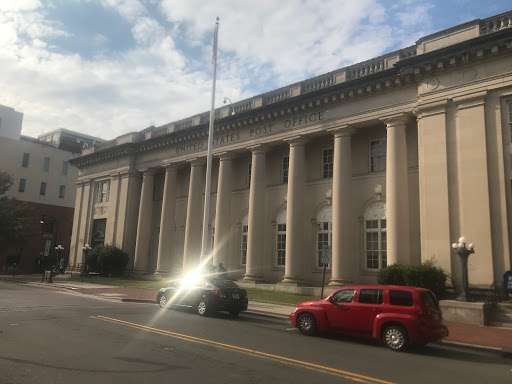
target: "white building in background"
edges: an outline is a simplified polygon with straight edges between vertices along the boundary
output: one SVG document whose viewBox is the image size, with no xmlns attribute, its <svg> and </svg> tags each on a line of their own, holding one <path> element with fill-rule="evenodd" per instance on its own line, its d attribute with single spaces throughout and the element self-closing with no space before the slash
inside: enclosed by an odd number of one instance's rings
<svg viewBox="0 0 512 384">
<path fill-rule="evenodd" d="M 476 253 L 469 258 L 469 285 L 486 290 L 511 267 L 512 213 L 511 182 L 512 66 L 512 12 L 481 20 L 476 20 L 421 38 L 415 45 L 215 110 L 214 157 L 209 235 L 215 266 L 221 261 L 233 275 L 247 282 L 281 283 L 290 286 L 321 284 L 323 267 L 321 251 L 326 244 L 332 248 L 332 259 L 328 264 L 328 282 L 334 286 L 349 283 L 375 283 L 378 271 L 391 263 L 410 264 L 433 259 L 460 285 L 460 264 L 450 245 L 463 234 L 475 245 Z M 177 274 L 198 264 L 200 252 L 209 112 L 186 119 L 126 135 L 84 150 L 82 156 L 71 161 L 79 170 L 70 263 L 80 263 L 83 259 L 82 248 L 85 243 L 115 243 L 130 253 L 130 268 L 137 274 Z"/>
<path fill-rule="evenodd" d="M 17 112 L 13 108 L 1 105 L 0 106 L 0 138 L 4 137 L 17 140 L 20 139 L 23 117 L 23 113 Z"/>
</svg>

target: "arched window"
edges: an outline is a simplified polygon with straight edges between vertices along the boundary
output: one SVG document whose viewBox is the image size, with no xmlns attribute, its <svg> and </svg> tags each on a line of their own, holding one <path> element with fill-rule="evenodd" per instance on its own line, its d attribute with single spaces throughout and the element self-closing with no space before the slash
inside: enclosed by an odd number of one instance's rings
<svg viewBox="0 0 512 384">
<path fill-rule="evenodd" d="M 276 219 L 276 266 L 280 267 L 285 266 L 286 254 L 286 213 L 287 213 L 286 209 L 282 209 L 279 213 Z"/>
<path fill-rule="evenodd" d="M 247 252 L 248 230 L 248 214 L 245 214 L 242 220 L 241 243 L 241 265 L 246 265 L 247 257 Z"/>
<path fill-rule="evenodd" d="M 316 241 L 317 248 L 316 257 L 316 268 L 322 268 L 325 266 L 322 262 L 322 252 L 324 247 L 328 246 L 329 248 L 332 247 L 332 206 L 329 205 L 322 208 L 318 213 L 316 217 L 317 243 Z M 327 265 L 327 268 L 330 268 L 330 261 Z"/>
<path fill-rule="evenodd" d="M 365 268 L 368 270 L 378 270 L 387 266 L 387 249 L 386 216 L 386 206 L 384 202 L 380 201 L 371 204 L 366 210 L 364 216 L 365 246 Z"/>
</svg>

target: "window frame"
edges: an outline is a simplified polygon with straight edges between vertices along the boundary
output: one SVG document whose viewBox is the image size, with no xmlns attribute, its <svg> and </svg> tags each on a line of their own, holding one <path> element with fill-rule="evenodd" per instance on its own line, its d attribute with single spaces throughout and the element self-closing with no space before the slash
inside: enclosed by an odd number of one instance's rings
<svg viewBox="0 0 512 384">
<path fill-rule="evenodd" d="M 45 196 L 46 194 L 47 183 L 46 181 L 42 181 L 40 184 L 40 191 L 39 195 L 41 196 Z"/>
<path fill-rule="evenodd" d="M 43 172 L 44 172 L 48 173 L 50 168 L 50 157 L 46 156 L 43 159 Z"/>
<path fill-rule="evenodd" d="M 67 176 L 68 174 L 68 170 L 69 162 L 67 161 L 62 161 L 62 174 L 63 176 Z"/>
<path fill-rule="evenodd" d="M 368 205 L 363 215 L 362 225 L 363 237 L 362 249 L 363 253 L 363 270 L 370 272 L 376 272 L 388 265 L 387 252 L 387 229 L 386 206 L 385 201 L 378 200 L 369 205 Z M 377 243 L 377 249 L 368 249 L 369 241 Z M 377 258 L 377 268 L 369 267 L 369 262 L 374 263 L 375 261 L 375 255 Z M 378 222 L 376 226 L 367 227 L 369 222 L 374 222 Z M 373 237 L 377 235 L 376 239 L 369 239 L 369 234 Z M 376 255 L 369 253 L 371 252 L 376 252 Z"/>
<path fill-rule="evenodd" d="M 22 164 L 22 168 L 28 168 L 29 166 L 30 157 L 30 153 L 23 153 Z"/>
<path fill-rule="evenodd" d="M 387 138 L 385 137 L 383 138 L 377 139 L 373 139 L 369 140 L 368 145 L 368 158 L 369 162 L 368 165 L 369 173 L 385 172 L 386 170 L 387 148 Z M 380 141 L 384 141 L 385 143 L 386 149 L 386 153 L 383 155 L 373 155 L 372 150 L 372 143 L 379 143 Z M 382 166 L 382 169 L 376 169 L 375 163 L 373 161 L 374 158 L 380 158 Z"/>
<path fill-rule="evenodd" d="M 288 184 L 289 174 L 289 155 L 286 155 L 282 157 L 281 164 L 281 183 L 284 184 Z"/>
<path fill-rule="evenodd" d="M 18 192 L 23 193 L 25 192 L 26 187 L 26 183 L 27 179 L 25 178 L 21 178 L 19 179 Z"/>
<path fill-rule="evenodd" d="M 252 161 L 249 161 L 248 165 L 247 182 L 247 187 L 249 190 L 251 185 L 252 169 Z"/>
<path fill-rule="evenodd" d="M 101 181 L 96 182 L 96 203 L 107 203 L 109 200 L 110 184 L 110 180 L 105 180 Z"/>
<path fill-rule="evenodd" d="M 60 185 L 59 188 L 59 196 L 57 197 L 61 198 L 65 198 L 65 194 L 66 186 L 64 185 Z"/>
<path fill-rule="evenodd" d="M 334 173 L 334 149 L 335 148 L 331 147 L 330 148 L 326 148 L 322 149 L 322 177 L 323 179 L 332 178 Z M 328 159 L 329 155 L 325 156 L 327 151 L 332 151 L 332 162 L 326 162 L 326 156 Z M 327 170 L 326 168 L 327 165 Z"/>
</svg>

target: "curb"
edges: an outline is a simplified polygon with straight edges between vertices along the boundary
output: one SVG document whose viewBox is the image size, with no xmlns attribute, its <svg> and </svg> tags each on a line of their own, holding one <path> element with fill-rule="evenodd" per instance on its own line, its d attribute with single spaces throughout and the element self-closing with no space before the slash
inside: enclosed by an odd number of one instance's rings
<svg viewBox="0 0 512 384">
<path fill-rule="evenodd" d="M 142 299 L 125 298 L 121 298 L 120 301 L 125 302 L 140 303 L 144 303 L 157 304 L 156 300 Z"/>
<path fill-rule="evenodd" d="M 512 350 L 506 350 L 502 348 L 478 345 L 446 340 L 443 340 L 432 343 L 439 345 L 445 345 L 464 348 L 470 350 L 478 351 L 482 352 L 482 351 L 500 354 L 505 358 L 512 358 Z"/>
</svg>

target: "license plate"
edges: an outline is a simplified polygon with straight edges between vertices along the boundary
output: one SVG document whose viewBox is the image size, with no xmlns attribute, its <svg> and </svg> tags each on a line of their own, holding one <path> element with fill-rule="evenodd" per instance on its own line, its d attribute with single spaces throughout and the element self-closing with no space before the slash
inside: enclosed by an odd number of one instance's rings
<svg viewBox="0 0 512 384">
<path fill-rule="evenodd" d="M 232 297 L 234 299 L 239 299 L 239 294 L 233 294 Z"/>
</svg>

